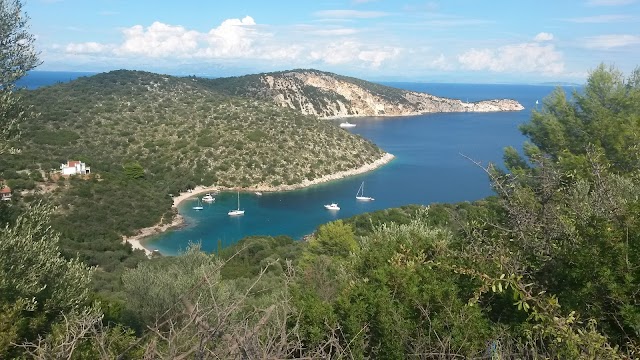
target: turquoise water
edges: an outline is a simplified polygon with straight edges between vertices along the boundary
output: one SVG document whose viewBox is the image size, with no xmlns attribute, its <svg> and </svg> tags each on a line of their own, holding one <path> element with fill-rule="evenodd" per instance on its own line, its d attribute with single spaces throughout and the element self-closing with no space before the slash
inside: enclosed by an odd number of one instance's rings
<svg viewBox="0 0 640 360">
<path fill-rule="evenodd" d="M 494 98 L 513 98 L 521 102 L 527 109 L 521 112 L 436 114 L 410 117 L 348 119 L 358 126 L 349 130 L 368 139 L 397 157 L 393 162 L 372 172 L 300 190 L 278 193 L 265 193 L 261 198 L 251 193 L 240 194 L 241 207 L 246 211 L 245 216 L 229 217 L 226 211 L 236 208 L 236 193 L 223 193 L 218 195 L 215 203 L 204 205 L 204 211 L 194 211 L 195 198 L 182 203 L 178 211 L 185 216 L 187 226 L 182 229 L 168 232 L 146 242 L 147 246 L 164 254 L 175 254 L 186 247 L 189 242 L 201 242 L 204 250 L 215 251 L 219 244 L 227 246 L 248 235 L 288 235 L 297 239 L 314 231 L 318 225 L 334 220 L 376 210 L 410 204 L 426 204 L 441 202 L 473 201 L 487 196 L 492 193 L 486 173 L 461 155 L 465 155 L 486 165 L 490 162 L 502 163 L 502 151 L 505 146 L 521 147 L 525 139 L 518 130 L 518 125 L 528 120 L 537 100 L 541 100 L 553 90 L 551 86 L 394 83 L 394 86 L 472 101 Z M 365 181 L 365 194 L 376 199 L 371 202 L 356 202 L 355 195 L 362 181 Z M 337 201 L 340 211 L 327 211 L 322 205 Z"/>
</svg>

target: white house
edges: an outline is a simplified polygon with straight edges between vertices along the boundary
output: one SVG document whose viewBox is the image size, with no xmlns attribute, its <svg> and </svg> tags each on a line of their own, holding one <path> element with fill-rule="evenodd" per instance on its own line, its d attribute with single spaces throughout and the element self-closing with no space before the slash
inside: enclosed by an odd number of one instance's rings
<svg viewBox="0 0 640 360">
<path fill-rule="evenodd" d="M 74 175 L 79 174 L 81 175 L 90 174 L 90 167 L 87 167 L 86 164 L 80 161 L 69 161 L 65 164 L 62 164 L 60 167 L 62 175 Z"/>
<path fill-rule="evenodd" d="M 11 193 L 11 189 L 7 186 L 0 185 L 0 201 L 10 201 L 11 199 L 12 194 Z"/>
</svg>

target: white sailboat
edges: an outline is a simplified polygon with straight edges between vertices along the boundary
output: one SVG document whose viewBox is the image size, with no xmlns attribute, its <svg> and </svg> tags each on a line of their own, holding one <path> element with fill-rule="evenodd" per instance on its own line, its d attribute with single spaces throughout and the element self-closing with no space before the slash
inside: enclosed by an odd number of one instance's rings
<svg viewBox="0 0 640 360">
<path fill-rule="evenodd" d="M 364 196 L 364 181 L 363 181 L 356 195 L 356 199 L 362 201 L 371 201 L 376 200 L 372 197 L 370 197 Z"/>
<path fill-rule="evenodd" d="M 355 125 L 357 124 L 349 123 L 347 120 L 346 122 L 340 123 L 340 125 L 339 126 L 343 128 L 349 128 L 357 126 Z"/>
<path fill-rule="evenodd" d="M 201 203 L 200 198 L 197 199 L 198 203 L 197 205 L 192 207 L 193 210 L 203 210 L 203 207 Z"/>
<path fill-rule="evenodd" d="M 237 194 L 237 203 L 238 201 L 237 209 L 235 210 L 230 210 L 228 213 L 229 216 L 235 216 L 242 215 L 246 212 L 244 210 L 240 210 L 239 199 L 239 191 Z"/>
</svg>

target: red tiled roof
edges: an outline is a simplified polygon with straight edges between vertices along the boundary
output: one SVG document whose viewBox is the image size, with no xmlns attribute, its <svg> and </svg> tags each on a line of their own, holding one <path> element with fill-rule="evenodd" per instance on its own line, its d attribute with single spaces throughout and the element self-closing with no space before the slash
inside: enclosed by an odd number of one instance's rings
<svg viewBox="0 0 640 360">
<path fill-rule="evenodd" d="M 80 163 L 80 161 L 68 161 L 68 167 L 75 167 L 77 163 L 78 164 Z"/>
<path fill-rule="evenodd" d="M 0 189 L 0 194 L 9 194 L 11 193 L 11 189 L 7 186 L 5 186 Z"/>
</svg>

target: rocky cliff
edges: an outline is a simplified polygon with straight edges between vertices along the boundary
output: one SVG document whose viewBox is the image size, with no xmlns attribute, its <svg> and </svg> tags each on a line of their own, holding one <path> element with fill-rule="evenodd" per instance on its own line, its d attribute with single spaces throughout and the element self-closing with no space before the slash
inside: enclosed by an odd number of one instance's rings
<svg viewBox="0 0 640 360">
<path fill-rule="evenodd" d="M 439 97 L 428 94 L 403 90 L 330 73 L 313 70 L 294 70 L 285 72 L 269 73 L 236 78 L 216 79 L 210 82 L 217 89 L 236 95 L 243 95 L 270 99 L 281 106 L 299 110 L 304 113 L 326 118 L 360 116 L 398 116 L 442 112 L 487 112 L 524 110 L 523 106 L 515 100 L 507 99 L 499 99 L 474 102 L 464 102 L 460 100 Z"/>
</svg>

